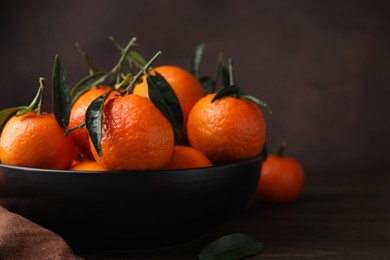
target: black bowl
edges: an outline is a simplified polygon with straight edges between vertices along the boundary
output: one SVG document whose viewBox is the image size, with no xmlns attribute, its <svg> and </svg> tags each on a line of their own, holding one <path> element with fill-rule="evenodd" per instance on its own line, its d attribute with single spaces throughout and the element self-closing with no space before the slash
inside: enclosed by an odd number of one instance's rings
<svg viewBox="0 0 390 260">
<path fill-rule="evenodd" d="M 255 190 L 263 157 L 259 157 L 233 164 L 194 169 L 153 171 L 115 172 L 79 172 L 37 169 L 0 165 L 0 204 L 11 211 L 19 214 L 61 235 L 71 247 L 78 249 L 127 250 L 153 248 L 177 244 L 195 238 L 226 219 L 230 215 L 246 204 Z"/>
</svg>

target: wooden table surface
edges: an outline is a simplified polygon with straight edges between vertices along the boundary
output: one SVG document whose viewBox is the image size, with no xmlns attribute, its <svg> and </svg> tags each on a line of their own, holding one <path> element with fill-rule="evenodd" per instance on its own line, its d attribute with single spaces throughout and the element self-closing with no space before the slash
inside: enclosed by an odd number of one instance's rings
<svg viewBox="0 0 390 260">
<path fill-rule="evenodd" d="M 250 201 L 247 206 L 221 225 L 202 237 L 188 243 L 169 248 L 146 252 L 139 252 L 97 255 L 92 254 L 84 255 L 88 258 L 145 259 L 197 259 L 197 255 L 203 247 L 216 238 L 231 233 L 242 232 L 253 236 L 264 244 L 264 250 L 261 254 L 249 259 L 262 259 L 266 258 L 279 259 L 311 259 L 315 258 L 324 259 L 390 259 L 390 172 L 371 172 L 361 173 L 330 172 L 326 173 L 307 173 L 305 190 L 300 198 L 292 203 L 280 205 L 261 203 L 254 200 Z"/>
</svg>

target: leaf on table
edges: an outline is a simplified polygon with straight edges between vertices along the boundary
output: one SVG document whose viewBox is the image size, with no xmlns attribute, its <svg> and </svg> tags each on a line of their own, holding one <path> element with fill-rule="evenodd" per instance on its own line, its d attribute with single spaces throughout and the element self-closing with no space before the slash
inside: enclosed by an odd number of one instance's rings
<svg viewBox="0 0 390 260">
<path fill-rule="evenodd" d="M 200 260 L 228 260 L 241 259 L 245 257 L 252 256 L 259 254 L 263 251 L 263 244 L 255 239 L 255 238 L 249 235 L 241 233 L 232 233 L 234 234 L 227 235 L 217 239 L 207 246 L 200 252 L 199 257 Z"/>
</svg>

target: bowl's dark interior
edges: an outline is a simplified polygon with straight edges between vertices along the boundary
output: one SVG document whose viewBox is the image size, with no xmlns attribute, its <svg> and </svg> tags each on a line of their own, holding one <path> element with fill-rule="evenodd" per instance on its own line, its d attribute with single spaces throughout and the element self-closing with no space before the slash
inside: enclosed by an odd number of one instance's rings
<svg viewBox="0 0 390 260">
<path fill-rule="evenodd" d="M 0 204 L 12 211 L 20 214 L 39 224 L 60 234 L 73 247 L 86 248 L 90 246 L 101 248 L 148 248 L 173 244 L 193 238 L 201 234 L 214 225 L 221 222 L 233 212 L 244 205 L 254 192 L 261 167 L 262 156 L 235 164 L 205 168 L 167 171 L 127 172 L 83 172 L 55 171 L 0 165 Z"/>
</svg>

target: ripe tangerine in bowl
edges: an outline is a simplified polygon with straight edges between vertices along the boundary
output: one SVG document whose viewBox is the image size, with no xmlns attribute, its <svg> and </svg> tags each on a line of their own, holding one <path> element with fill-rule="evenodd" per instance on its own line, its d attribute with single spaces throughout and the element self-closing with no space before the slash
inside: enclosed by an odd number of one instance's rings
<svg viewBox="0 0 390 260">
<path fill-rule="evenodd" d="M 168 170 L 140 171 L 94 172 L 50 170 L 11 166 L 0 164 L 0 204 L 9 210 L 19 214 L 57 233 L 64 238 L 74 250 L 119 250 L 148 249 L 173 245 L 194 239 L 225 220 L 233 213 L 245 205 L 255 191 L 264 155 L 260 155 L 255 158 L 235 163 L 202 168 Z"/>
</svg>

